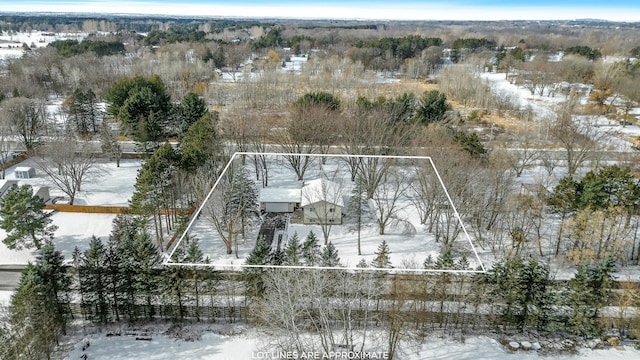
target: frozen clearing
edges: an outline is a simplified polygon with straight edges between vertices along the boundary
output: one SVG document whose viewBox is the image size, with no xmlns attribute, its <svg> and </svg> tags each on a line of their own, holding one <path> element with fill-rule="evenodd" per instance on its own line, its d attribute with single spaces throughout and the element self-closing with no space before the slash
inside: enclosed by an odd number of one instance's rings
<svg viewBox="0 0 640 360">
<path fill-rule="evenodd" d="M 131 359 L 148 359 L 152 360 L 169 359 L 237 360 L 252 359 L 300 359 L 302 356 L 278 356 L 277 349 L 266 349 L 261 345 L 266 339 L 257 335 L 243 335 L 225 336 L 207 332 L 198 340 L 190 342 L 175 339 L 166 335 L 151 335 L 152 341 L 135 340 L 135 336 L 118 336 L 106 337 L 106 334 L 98 334 L 87 337 L 77 344 L 65 359 L 78 359 L 85 352 L 88 359 L 120 360 Z M 467 337 L 464 343 L 434 336 L 426 339 L 423 344 L 402 354 L 397 354 L 398 358 L 407 360 L 442 359 L 468 360 L 487 359 L 550 359 L 556 360 L 640 359 L 640 351 L 627 346 L 614 349 L 595 350 L 581 349 L 578 354 L 552 356 L 523 351 L 509 352 L 494 339 L 483 336 Z M 83 352 L 82 347 L 88 340 L 91 346 Z M 310 359 L 323 359 L 321 351 L 317 356 Z M 332 357 L 332 359 L 346 359 L 346 357 Z"/>
<path fill-rule="evenodd" d="M 137 159 L 122 159 L 120 167 L 116 167 L 115 163 L 104 160 L 101 164 L 102 172 L 90 182 L 86 182 L 76 198 L 75 205 L 127 206 L 134 191 L 134 185 L 138 170 L 141 166 L 141 161 Z M 51 218 L 54 225 L 58 226 L 53 239 L 56 249 L 61 251 L 66 261 L 70 261 L 72 252 L 76 246 L 81 250 L 87 249 L 92 236 L 100 237 L 105 243 L 111 231 L 114 214 L 96 214 L 55 212 Z M 24 265 L 31 261 L 35 260 L 35 249 L 9 250 L 4 243 L 0 242 L 0 265 Z M 34 186 L 52 186 L 51 180 L 36 169 L 36 177 L 31 179 L 19 179 L 19 185 L 28 184 Z M 7 169 L 7 179 L 16 179 L 13 170 L 19 166 L 34 166 L 33 159 L 29 159 Z M 51 198 L 65 196 L 58 189 L 50 188 Z M 6 233 L 0 229 L 0 240 L 5 239 Z"/>
</svg>

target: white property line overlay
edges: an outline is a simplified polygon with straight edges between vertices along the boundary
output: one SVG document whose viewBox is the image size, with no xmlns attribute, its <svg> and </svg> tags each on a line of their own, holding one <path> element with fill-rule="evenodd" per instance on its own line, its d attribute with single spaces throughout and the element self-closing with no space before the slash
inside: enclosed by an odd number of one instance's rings
<svg viewBox="0 0 640 360">
<path fill-rule="evenodd" d="M 194 212 L 190 221 L 183 233 L 172 248 L 173 248 L 162 263 L 165 265 L 172 265 L 198 267 L 202 266 L 224 268 L 267 268 L 300 269 L 343 270 L 368 271 L 401 272 L 427 273 L 425 272 L 444 273 L 486 273 L 487 271 L 483 264 L 473 243 L 450 196 L 434 163 L 430 156 L 408 156 L 374 155 L 332 154 L 277 153 L 271 152 L 235 152 L 220 174 L 209 192 L 198 208 L 196 212 Z M 181 243 L 197 218 L 197 214 L 201 213 L 205 205 L 212 195 L 222 178 L 237 156 L 246 156 L 248 155 L 277 156 L 333 157 L 346 158 L 371 158 L 392 159 L 415 160 L 428 160 L 432 167 L 445 194 L 453 210 L 455 218 L 457 219 L 477 260 L 480 265 L 481 270 L 415 269 L 393 268 L 381 268 L 339 267 L 298 266 L 276 265 L 221 264 L 209 263 L 178 263 L 169 261 L 172 257 L 177 248 Z"/>
</svg>

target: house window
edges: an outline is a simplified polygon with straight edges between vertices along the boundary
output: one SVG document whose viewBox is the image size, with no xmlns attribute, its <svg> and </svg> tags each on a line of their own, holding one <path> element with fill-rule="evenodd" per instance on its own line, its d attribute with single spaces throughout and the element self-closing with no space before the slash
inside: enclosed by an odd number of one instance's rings
<svg viewBox="0 0 640 360">
<path fill-rule="evenodd" d="M 335 219 L 329 219 L 329 223 L 335 223 Z"/>
<path fill-rule="evenodd" d="M 333 213 L 334 211 L 335 213 L 335 208 L 331 207 L 330 209 L 329 207 L 329 212 Z"/>
<path fill-rule="evenodd" d="M 316 221 L 316 219 L 314 218 L 309 218 L 308 221 L 312 223 Z"/>
<path fill-rule="evenodd" d="M 309 210 L 309 211 L 314 212 L 315 210 L 315 208 L 314 207 L 310 207 Z"/>
</svg>

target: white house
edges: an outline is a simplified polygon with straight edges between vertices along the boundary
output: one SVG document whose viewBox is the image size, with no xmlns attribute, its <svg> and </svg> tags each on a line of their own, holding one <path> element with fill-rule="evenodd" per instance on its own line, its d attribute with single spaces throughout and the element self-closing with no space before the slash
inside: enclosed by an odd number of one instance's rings
<svg viewBox="0 0 640 360">
<path fill-rule="evenodd" d="M 308 182 L 301 190 L 301 206 L 303 210 L 303 223 L 308 224 L 342 224 L 342 210 L 344 207 L 344 201 L 342 191 L 342 187 L 337 183 L 323 179 L 316 179 Z"/>
<path fill-rule="evenodd" d="M 297 188 L 290 189 L 286 188 L 267 188 L 269 187 L 260 189 L 259 200 L 262 212 L 283 213 L 291 213 L 300 206 L 301 198 L 301 190 Z"/>
</svg>

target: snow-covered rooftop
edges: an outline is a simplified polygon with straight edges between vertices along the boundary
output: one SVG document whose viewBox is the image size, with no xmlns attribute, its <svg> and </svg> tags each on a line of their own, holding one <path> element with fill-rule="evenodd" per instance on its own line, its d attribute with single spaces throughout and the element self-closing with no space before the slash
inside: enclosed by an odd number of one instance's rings
<svg viewBox="0 0 640 360">
<path fill-rule="evenodd" d="M 342 188 L 338 183 L 327 180 L 323 178 L 309 181 L 302 189 L 302 197 L 301 206 L 305 206 L 311 204 L 323 201 L 340 206 L 344 206 L 344 203 L 342 195 Z"/>
<path fill-rule="evenodd" d="M 295 203 L 300 202 L 301 198 L 301 190 L 298 188 L 267 188 L 269 187 L 260 189 L 259 201 L 263 203 L 267 202 L 274 203 Z"/>
</svg>

